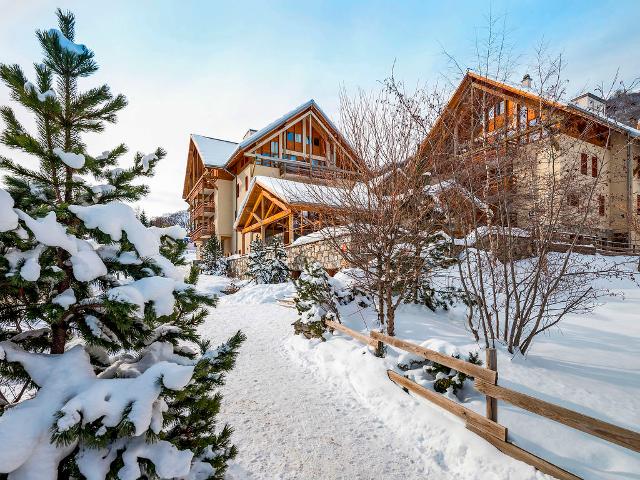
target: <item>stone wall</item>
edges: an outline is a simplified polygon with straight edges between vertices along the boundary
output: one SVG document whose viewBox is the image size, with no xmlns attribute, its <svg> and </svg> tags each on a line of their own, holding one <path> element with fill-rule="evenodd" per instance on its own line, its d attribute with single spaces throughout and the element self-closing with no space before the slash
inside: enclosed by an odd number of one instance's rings
<svg viewBox="0 0 640 480">
<path fill-rule="evenodd" d="M 310 262 L 315 261 L 331 274 L 346 266 L 345 262 L 340 254 L 330 242 L 326 240 L 321 239 L 316 241 L 299 245 L 291 245 L 284 247 L 287 252 L 288 265 L 294 276 L 303 269 L 305 259 Z M 246 278 L 246 273 L 248 266 L 248 255 L 230 257 L 229 262 L 230 276 L 239 278 Z"/>
</svg>

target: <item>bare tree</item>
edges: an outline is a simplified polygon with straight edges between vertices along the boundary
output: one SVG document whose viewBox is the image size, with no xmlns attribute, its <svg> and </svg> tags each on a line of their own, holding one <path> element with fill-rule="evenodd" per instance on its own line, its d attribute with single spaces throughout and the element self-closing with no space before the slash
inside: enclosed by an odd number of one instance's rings
<svg viewBox="0 0 640 480">
<path fill-rule="evenodd" d="M 476 77 L 456 96 L 465 100 L 450 105 L 427 135 L 422 151 L 427 167 L 439 182 L 454 181 L 487 205 L 491 214 L 485 215 L 479 210 L 461 211 L 458 204 L 445 203 L 446 217 L 462 224 L 466 235 L 458 241 L 461 248 L 459 270 L 461 285 L 470 298 L 468 324 L 476 339 L 483 337 L 486 346 L 495 346 L 496 341 L 504 343 L 510 352 L 527 352 L 536 336 L 557 325 L 568 314 L 589 312 L 605 292 L 596 288 L 593 279 L 621 273 L 616 262 L 578 255 L 583 243 L 601 240 L 604 231 L 620 226 L 620 212 L 615 212 L 614 182 L 626 177 L 622 162 L 613 161 L 627 146 L 625 142 L 613 142 L 612 130 L 592 115 L 573 111 L 563 102 L 565 83 L 562 79 L 562 57 L 548 57 L 542 47 L 537 52 L 533 73 L 521 87 L 527 94 L 520 102 L 497 88 L 488 88 L 496 79 Z M 485 52 L 485 72 L 491 71 L 491 58 L 500 54 L 490 49 Z M 500 51 L 503 42 L 487 42 Z"/>
<path fill-rule="evenodd" d="M 414 117 L 415 113 L 397 104 L 397 98 L 384 86 L 380 91 L 368 93 L 361 90 L 352 98 L 341 92 L 341 116 L 343 130 L 360 163 L 360 169 L 341 179 L 334 180 L 330 185 L 308 185 L 301 196 L 314 205 L 320 205 L 323 237 L 339 251 L 346 263 L 355 268 L 355 278 L 359 287 L 374 298 L 380 324 L 390 336 L 395 334 L 395 313 L 398 306 L 415 288 L 427 264 L 435 270 L 436 265 L 431 255 L 434 243 L 444 241 L 437 235 L 441 228 L 434 215 L 435 204 L 427 192 L 429 178 L 422 169 L 416 155 L 423 137 L 421 128 Z M 407 104 L 420 105 L 420 99 L 406 95 L 403 99 Z"/>
</svg>

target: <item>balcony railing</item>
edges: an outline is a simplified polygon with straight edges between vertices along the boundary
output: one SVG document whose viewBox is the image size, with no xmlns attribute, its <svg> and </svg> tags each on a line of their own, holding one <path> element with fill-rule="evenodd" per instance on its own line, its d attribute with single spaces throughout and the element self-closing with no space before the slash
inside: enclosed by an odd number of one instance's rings
<svg viewBox="0 0 640 480">
<path fill-rule="evenodd" d="M 208 174 L 203 174 L 196 182 L 187 196 L 186 201 L 191 203 L 196 196 L 200 194 L 205 193 L 205 190 L 212 190 L 216 188 L 216 180 L 209 177 Z"/>
<path fill-rule="evenodd" d="M 190 208 L 190 213 L 192 220 L 199 219 L 199 218 L 213 216 L 215 213 L 215 202 L 211 201 L 204 201 L 206 202 L 201 202 L 194 206 Z"/>
<path fill-rule="evenodd" d="M 203 223 L 191 231 L 190 234 L 192 241 L 197 241 L 203 238 L 209 238 L 213 233 L 214 229 L 212 223 Z"/>
</svg>

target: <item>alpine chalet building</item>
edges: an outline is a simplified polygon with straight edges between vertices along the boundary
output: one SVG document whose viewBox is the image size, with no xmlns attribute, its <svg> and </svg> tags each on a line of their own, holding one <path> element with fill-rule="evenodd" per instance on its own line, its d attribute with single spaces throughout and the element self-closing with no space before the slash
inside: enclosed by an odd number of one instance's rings
<svg viewBox="0 0 640 480">
<path fill-rule="evenodd" d="M 248 130 L 239 143 L 195 134 L 190 135 L 188 157 L 182 198 L 189 204 L 191 229 L 189 234 L 199 250 L 212 235 L 218 236 L 226 255 L 248 253 L 251 241 L 258 237 L 266 241 L 276 236 L 289 245 L 296 238 L 317 229 L 317 216 L 309 202 L 292 194 L 300 184 L 315 183 L 330 185 L 333 179 L 347 175 L 356 168 L 353 152 L 337 128 L 314 101 L 310 100 L 282 116 L 260 130 Z"/>
</svg>

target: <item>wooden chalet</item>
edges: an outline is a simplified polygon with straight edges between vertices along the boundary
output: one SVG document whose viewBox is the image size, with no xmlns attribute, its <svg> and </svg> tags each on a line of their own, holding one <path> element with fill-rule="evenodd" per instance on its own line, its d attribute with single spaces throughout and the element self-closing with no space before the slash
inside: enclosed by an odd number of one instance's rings
<svg viewBox="0 0 640 480">
<path fill-rule="evenodd" d="M 525 76 L 521 84 L 516 85 L 491 79 L 469 71 L 464 77 L 422 144 L 420 158 L 425 159 L 425 169 L 441 179 L 455 178 L 462 164 L 471 166 L 465 174 L 472 178 L 477 171 L 479 182 L 488 182 L 487 197 L 500 189 L 512 189 L 517 199 L 517 182 L 502 165 L 502 172 L 495 171 L 496 158 L 517 158 L 516 152 L 525 149 L 536 152 L 535 147 L 552 129 L 558 140 L 572 147 L 563 151 L 563 160 L 576 169 L 576 182 L 601 173 L 606 178 L 599 189 L 594 214 L 598 228 L 592 233 L 603 241 L 639 242 L 631 228 L 631 215 L 640 216 L 640 176 L 633 174 L 634 169 L 640 172 L 640 131 L 606 116 L 604 101 L 593 94 L 582 95 L 567 103 L 545 99 L 532 90 L 530 76 Z M 513 225 L 525 225 L 529 213 L 523 204 L 514 212 Z"/>
<path fill-rule="evenodd" d="M 248 252 L 250 242 L 257 236 L 266 239 L 277 234 L 287 244 L 292 242 L 297 236 L 316 228 L 314 205 L 305 204 L 302 198 L 293 202 L 284 194 L 283 185 L 292 190 L 302 191 L 299 185 L 310 183 L 330 184 L 336 179 L 351 175 L 359 166 L 351 148 L 335 126 L 314 101 L 310 100 L 259 130 L 249 130 L 241 141 L 235 142 L 199 135 L 190 135 L 187 164 L 182 197 L 189 205 L 191 227 L 190 236 L 199 248 L 212 234 L 220 238 L 225 254 L 242 254 Z M 269 184 L 268 179 L 280 179 L 287 182 Z"/>
</svg>

